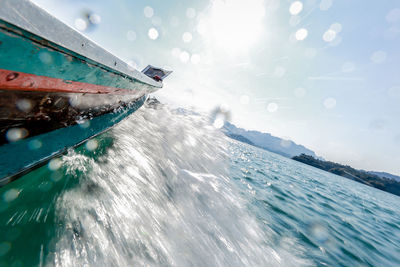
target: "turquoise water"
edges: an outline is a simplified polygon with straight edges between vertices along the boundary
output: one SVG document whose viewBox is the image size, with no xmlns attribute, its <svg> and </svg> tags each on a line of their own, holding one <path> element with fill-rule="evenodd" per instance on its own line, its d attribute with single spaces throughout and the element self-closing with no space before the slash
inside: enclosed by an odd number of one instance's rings
<svg viewBox="0 0 400 267">
<path fill-rule="evenodd" d="M 324 266 L 400 266 L 400 216 L 399 197 L 384 192 L 247 145 L 226 138 L 206 120 L 199 116 L 177 114 L 165 108 L 146 108 L 141 109 L 128 119 L 107 133 L 99 137 L 0 189 L 0 266 L 95 266 Z"/>
</svg>

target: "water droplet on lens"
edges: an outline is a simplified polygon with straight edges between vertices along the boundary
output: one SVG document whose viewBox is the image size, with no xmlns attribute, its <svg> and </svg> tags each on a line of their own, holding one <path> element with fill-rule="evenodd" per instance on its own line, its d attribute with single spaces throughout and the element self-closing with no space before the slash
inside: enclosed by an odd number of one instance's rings
<svg viewBox="0 0 400 267">
<path fill-rule="evenodd" d="M 3 200 L 7 202 L 10 202 L 16 199 L 19 195 L 20 191 L 17 191 L 19 190 L 12 188 L 14 189 L 10 189 L 3 194 Z"/>
<path fill-rule="evenodd" d="M 40 59 L 42 63 L 47 64 L 51 64 L 52 62 L 52 56 L 47 52 L 43 51 L 39 53 L 39 59 Z"/>
<path fill-rule="evenodd" d="M 303 28 L 302 28 L 298 30 L 297 31 L 295 35 L 295 37 L 298 41 L 302 41 L 302 40 L 306 39 L 307 35 L 308 37 L 308 33 L 307 29 Z"/>
<path fill-rule="evenodd" d="M 84 31 L 86 30 L 88 26 L 87 22 L 83 19 L 81 18 L 77 18 L 76 20 L 75 18 L 74 24 L 75 28 L 79 30 L 80 31 Z"/>
<path fill-rule="evenodd" d="M 219 115 L 218 115 L 214 121 L 213 124 L 214 127 L 218 129 L 222 128 L 224 125 L 224 120 L 223 116 Z"/>
<path fill-rule="evenodd" d="M 57 158 L 50 160 L 50 163 L 49 161 L 48 166 L 49 170 L 54 171 L 58 169 L 62 166 L 62 162 L 61 159 Z"/>
<path fill-rule="evenodd" d="M 269 103 L 267 106 L 267 110 L 272 113 L 277 111 L 278 109 L 278 104 L 273 102 Z"/>
<path fill-rule="evenodd" d="M 92 13 L 94 14 L 90 14 L 89 16 L 89 20 L 92 24 L 96 24 L 94 25 L 100 24 L 101 20 L 101 19 L 100 15 L 96 14 Z"/>
<path fill-rule="evenodd" d="M 27 99 L 19 99 L 16 101 L 16 105 L 18 109 L 24 112 L 28 112 L 32 109 L 33 105 L 31 100 Z"/>
<path fill-rule="evenodd" d="M 192 41 L 192 34 L 189 32 L 185 32 L 182 36 L 182 40 L 186 43 L 188 43 Z"/>
<path fill-rule="evenodd" d="M 320 244 L 323 244 L 327 242 L 329 238 L 329 234 L 327 229 L 322 225 L 318 223 L 313 223 L 315 224 L 311 224 L 309 228 L 311 236 Z"/>
<path fill-rule="evenodd" d="M 299 1 L 294 1 L 296 2 L 293 2 L 290 6 L 289 10 L 290 14 L 295 15 L 299 14 L 303 9 L 303 3 Z"/>
<path fill-rule="evenodd" d="M 28 136 L 29 132 L 26 129 L 22 128 L 12 128 L 8 130 L 6 134 L 6 137 L 9 142 L 15 142 Z"/>
<path fill-rule="evenodd" d="M 86 148 L 90 151 L 91 151 L 95 150 L 98 146 L 98 142 L 96 140 L 92 139 L 88 141 L 87 140 L 85 147 L 86 145 Z"/>
<path fill-rule="evenodd" d="M 35 140 L 31 140 L 28 144 L 28 148 L 31 150 L 35 150 L 38 149 L 42 147 L 42 143 L 40 140 L 36 139 L 33 139 Z"/>
<path fill-rule="evenodd" d="M 158 33 L 157 29 L 153 28 L 150 28 L 148 32 L 148 35 L 150 39 L 155 40 L 159 37 L 159 33 Z"/>
<path fill-rule="evenodd" d="M 190 60 L 190 55 L 187 51 L 183 51 L 181 52 L 179 57 L 180 57 L 181 62 L 185 63 L 188 62 L 189 58 Z"/>
<path fill-rule="evenodd" d="M 152 7 L 148 6 L 146 6 L 143 11 L 144 15 L 146 18 L 150 18 L 154 15 L 154 11 Z"/>
<path fill-rule="evenodd" d="M 334 30 L 330 29 L 326 31 L 323 35 L 323 40 L 326 42 L 331 42 L 336 38 L 336 34 L 337 34 Z"/>
<path fill-rule="evenodd" d="M 342 30 L 342 25 L 340 23 L 336 22 L 337 23 L 333 23 L 330 27 L 330 29 L 336 32 L 337 33 L 341 32 Z"/>
</svg>

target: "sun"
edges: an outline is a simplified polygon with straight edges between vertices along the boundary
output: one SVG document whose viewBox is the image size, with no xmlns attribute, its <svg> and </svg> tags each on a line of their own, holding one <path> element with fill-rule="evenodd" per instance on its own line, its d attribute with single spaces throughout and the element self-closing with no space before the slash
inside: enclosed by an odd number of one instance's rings
<svg viewBox="0 0 400 267">
<path fill-rule="evenodd" d="M 263 31 L 263 19 L 265 15 L 264 0 L 213 0 L 211 2 L 209 12 L 203 19 L 199 20 L 198 31 L 206 38 L 208 42 L 228 52 L 238 52 L 248 50 L 260 37 Z"/>
</svg>

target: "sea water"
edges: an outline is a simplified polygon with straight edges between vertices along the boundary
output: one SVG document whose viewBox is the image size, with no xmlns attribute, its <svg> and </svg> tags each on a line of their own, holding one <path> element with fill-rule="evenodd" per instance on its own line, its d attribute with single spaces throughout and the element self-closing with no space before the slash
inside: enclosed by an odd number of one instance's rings
<svg viewBox="0 0 400 267">
<path fill-rule="evenodd" d="M 160 106 L 143 108 L 108 132 L 95 138 L 78 148 L 0 189 L 0 266 L 257 266 L 400 266 L 400 198 L 396 196 L 314 168 L 269 152 L 228 139 L 205 118 L 198 115 L 172 111 Z"/>
</svg>

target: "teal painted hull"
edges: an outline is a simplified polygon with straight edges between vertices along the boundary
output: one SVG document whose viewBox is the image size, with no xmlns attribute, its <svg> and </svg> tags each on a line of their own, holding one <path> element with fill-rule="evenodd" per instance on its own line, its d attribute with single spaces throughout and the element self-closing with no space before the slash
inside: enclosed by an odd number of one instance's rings
<svg viewBox="0 0 400 267">
<path fill-rule="evenodd" d="M 67 149 L 81 144 L 86 140 L 105 131 L 131 114 L 141 107 L 149 94 L 162 87 L 162 81 L 154 79 L 130 67 L 124 62 L 56 19 L 29 1 L 23 0 L 0 0 L 0 150 L 0 187 L 37 167 L 47 163 L 50 159 L 67 151 Z"/>
<path fill-rule="evenodd" d="M 27 73 L 36 75 L 62 79 L 69 81 L 74 81 L 111 87 L 129 89 L 135 91 L 149 93 L 156 91 L 157 88 L 129 77 L 110 68 L 55 44 L 46 41 L 30 33 L 17 28 L 5 22 L 0 20 L 0 51 L 8 51 L 0 53 L 0 69 L 6 69 L 12 71 Z"/>
<path fill-rule="evenodd" d="M 0 186 L 4 185 L 35 168 L 45 164 L 49 159 L 66 152 L 68 148 L 81 144 L 88 139 L 105 131 L 131 114 L 141 107 L 146 99 L 146 95 L 139 99 L 128 106 L 120 109 L 115 112 L 96 117 L 83 123 L 59 129 L 43 134 L 4 145 L 0 147 Z"/>
</svg>

